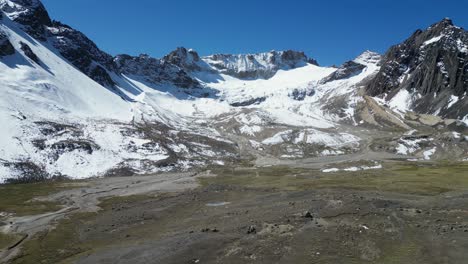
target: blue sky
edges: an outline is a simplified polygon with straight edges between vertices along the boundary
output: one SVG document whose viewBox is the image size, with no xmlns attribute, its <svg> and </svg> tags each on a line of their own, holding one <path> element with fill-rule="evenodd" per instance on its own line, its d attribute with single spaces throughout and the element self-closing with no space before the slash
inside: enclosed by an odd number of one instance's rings
<svg viewBox="0 0 468 264">
<path fill-rule="evenodd" d="M 202 56 L 217 53 L 252 53 L 273 50 L 295 49 L 303 51 L 323 65 L 339 64 L 355 57 L 367 49 L 383 53 L 389 46 L 400 42 L 405 39 L 418 28 L 424 28 L 446 17 L 451 17 L 456 25 L 468 28 L 468 1 L 460 0 L 325 0 L 320 1 L 294 0 L 283 1 L 275 0 L 118 0 L 42 0 L 53 18 L 80 30 L 97 43 L 100 48 L 114 55 L 124 53 L 135 55 L 146 53 L 156 57 L 161 57 L 179 46 L 196 49 Z"/>
</svg>

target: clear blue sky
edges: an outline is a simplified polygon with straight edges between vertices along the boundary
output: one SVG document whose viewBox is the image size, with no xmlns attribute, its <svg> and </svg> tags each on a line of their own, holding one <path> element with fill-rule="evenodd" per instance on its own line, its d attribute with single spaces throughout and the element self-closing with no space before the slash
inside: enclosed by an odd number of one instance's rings
<svg viewBox="0 0 468 264">
<path fill-rule="evenodd" d="M 274 50 L 292 49 L 305 51 L 310 57 L 315 58 L 323 65 L 339 64 L 356 56 L 367 49 L 383 53 L 390 45 L 398 43 L 405 39 L 418 28 L 424 28 L 446 17 L 452 18 L 455 24 L 468 29 L 468 0 L 323 0 L 319 1 L 303 0 L 130 0 L 42 0 L 52 17 L 83 32 L 96 42 L 99 47 L 113 55 L 123 53 L 134 55 L 146 53 L 156 57 L 161 57 L 179 46 L 196 49 L 202 56 L 217 53 L 250 53 Z"/>
</svg>

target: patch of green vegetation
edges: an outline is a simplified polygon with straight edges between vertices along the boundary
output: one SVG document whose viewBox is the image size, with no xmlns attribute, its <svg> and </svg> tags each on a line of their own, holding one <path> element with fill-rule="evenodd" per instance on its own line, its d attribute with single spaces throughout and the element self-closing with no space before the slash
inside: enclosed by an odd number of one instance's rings
<svg viewBox="0 0 468 264">
<path fill-rule="evenodd" d="M 0 212 L 12 213 L 17 216 L 32 215 L 59 210 L 60 206 L 59 204 L 52 202 L 39 201 L 33 200 L 34 198 L 46 196 L 68 188 L 72 188 L 73 184 L 68 184 L 65 182 L 46 182 L 42 183 L 16 184 L 0 185 Z"/>
<path fill-rule="evenodd" d="M 420 238 L 421 234 L 414 230 L 406 229 L 404 233 L 405 235 L 403 239 L 397 243 L 394 241 L 390 241 L 386 240 L 382 246 L 382 255 L 377 262 L 384 264 L 414 263 L 418 263 L 425 262 L 422 258 L 426 257 L 423 251 L 422 241 L 418 238 Z"/>
<path fill-rule="evenodd" d="M 32 239 L 27 241 L 22 245 L 22 249 L 19 255 L 14 258 L 11 262 L 16 264 L 43 263 L 64 263 L 63 261 L 76 255 L 93 249 L 94 244 L 88 241 L 88 243 L 82 243 L 79 238 L 80 236 L 79 231 L 77 227 L 83 225 L 88 221 L 92 220 L 95 214 L 91 213 L 77 213 L 68 218 L 63 220 L 52 230 L 42 232 L 33 237 Z"/>
<path fill-rule="evenodd" d="M 72 263 L 75 258 L 117 242 L 122 234 L 118 233 L 106 232 L 101 235 L 88 237 L 86 232 L 87 227 L 92 227 L 98 217 L 98 213 L 75 213 L 64 219 L 53 229 L 39 233 L 22 245 L 21 253 L 12 260 L 12 263 L 17 264 L 42 263 Z M 111 197 L 102 199 L 99 205 L 104 210 L 99 212 L 101 214 L 108 212 L 115 206 L 127 205 L 143 201 L 154 198 L 154 196 L 146 195 L 134 195 L 136 196 Z M 140 235 L 144 236 L 144 232 Z"/>
<path fill-rule="evenodd" d="M 0 232 L 0 250 L 11 246 L 19 239 L 19 236 L 14 235 L 6 234 Z"/>
<path fill-rule="evenodd" d="M 275 188 L 285 190 L 303 190 L 327 188 L 342 188 L 364 190 L 389 191 L 408 194 L 435 195 L 445 192 L 468 189 L 468 178 L 466 175 L 468 168 L 468 163 L 451 163 L 447 162 L 439 163 L 394 162 L 385 164 L 384 169 L 350 172 L 324 173 L 320 171 L 295 168 L 279 167 L 273 167 L 250 169 L 225 169 L 214 171 L 219 177 L 209 177 L 200 179 L 200 183 L 205 186 L 211 184 L 215 184 L 238 185 L 246 187 L 259 188 Z"/>
<path fill-rule="evenodd" d="M 127 204 L 134 203 L 147 200 L 153 198 L 155 198 L 155 195 L 151 195 L 143 194 L 141 195 L 121 196 L 119 196 L 107 197 L 100 200 L 99 207 L 100 207 L 105 210 L 110 210 L 116 204 Z"/>
</svg>

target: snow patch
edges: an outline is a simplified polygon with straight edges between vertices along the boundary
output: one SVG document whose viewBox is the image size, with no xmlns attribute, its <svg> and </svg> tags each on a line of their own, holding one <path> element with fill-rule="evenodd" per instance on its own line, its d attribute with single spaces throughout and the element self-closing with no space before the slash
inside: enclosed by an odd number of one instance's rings
<svg viewBox="0 0 468 264">
<path fill-rule="evenodd" d="M 433 148 L 429 150 L 425 151 L 424 151 L 423 155 L 425 160 L 430 160 L 432 155 L 435 154 L 435 153 L 437 149 L 436 147 Z"/>
<path fill-rule="evenodd" d="M 360 138 L 350 134 L 346 133 L 328 133 L 320 131 L 313 129 L 306 129 L 293 133 L 293 130 L 288 130 L 280 132 L 269 138 L 265 139 L 262 143 L 268 145 L 272 145 L 281 144 L 287 142 L 295 144 L 305 143 L 306 144 L 315 144 L 331 147 L 355 146 L 359 145 Z"/>
<path fill-rule="evenodd" d="M 442 35 L 438 36 L 426 41 L 422 44 L 422 48 L 423 48 L 428 45 L 435 43 L 441 40 L 445 35 Z"/>
<path fill-rule="evenodd" d="M 355 166 L 347 168 L 342 169 L 336 168 L 323 169 L 322 172 L 327 173 L 337 172 L 341 171 L 352 172 L 360 171 L 371 170 L 381 169 L 384 167 L 380 164 L 377 164 L 373 166 Z"/>
<path fill-rule="evenodd" d="M 458 50 L 462 53 L 468 53 L 468 45 L 465 44 L 461 39 L 457 39 L 457 44 Z"/>
<path fill-rule="evenodd" d="M 414 153 L 420 149 L 420 143 L 429 141 L 429 139 L 421 138 L 419 139 L 400 139 L 400 142 L 396 148 L 397 152 L 397 154 L 406 155 L 408 155 Z"/>
<path fill-rule="evenodd" d="M 402 117 L 404 117 L 404 115 L 410 108 L 412 101 L 412 95 L 405 89 L 401 89 L 388 103 L 389 107 L 396 112 Z"/>
<path fill-rule="evenodd" d="M 255 136 L 256 133 L 258 133 L 262 131 L 262 127 L 260 126 L 255 125 L 251 126 L 248 125 L 244 125 L 239 129 L 241 133 L 250 136 Z"/>
<path fill-rule="evenodd" d="M 451 96 L 448 103 L 447 108 L 450 108 L 459 101 L 459 97 L 452 95 Z"/>
</svg>

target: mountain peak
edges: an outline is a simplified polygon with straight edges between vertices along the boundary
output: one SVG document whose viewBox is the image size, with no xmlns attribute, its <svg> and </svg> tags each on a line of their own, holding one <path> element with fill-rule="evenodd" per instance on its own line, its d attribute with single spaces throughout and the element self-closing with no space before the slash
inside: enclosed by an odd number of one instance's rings
<svg viewBox="0 0 468 264">
<path fill-rule="evenodd" d="M 452 19 L 451 19 L 447 17 L 446 17 L 437 23 L 435 24 L 438 25 L 452 26 L 454 25 Z"/>
<path fill-rule="evenodd" d="M 191 49 L 187 49 L 184 47 L 178 47 L 173 51 L 169 53 L 169 54 L 164 57 L 164 59 L 169 60 L 175 60 L 179 61 L 181 59 L 187 59 L 195 61 L 199 61 L 200 59 L 199 55 L 198 54 L 195 50 Z M 173 64 L 178 64 L 176 63 L 175 63 Z"/>
<path fill-rule="evenodd" d="M 40 0 L 0 0 L 0 10 L 4 12 L 10 19 L 22 25 L 29 34 L 39 39 L 44 40 L 45 26 L 51 26 L 52 22 L 47 11 L 43 5 Z"/>
<path fill-rule="evenodd" d="M 45 8 L 39 0 L 0 0 L 0 9 L 3 11 L 13 20 L 23 15 L 27 14 L 31 15 L 33 13 L 38 9 L 41 9 L 45 10 Z"/>
<path fill-rule="evenodd" d="M 196 51 L 192 49 L 187 49 L 183 47 L 179 47 L 173 51 L 168 54 L 169 55 L 164 56 L 163 61 L 176 65 L 184 69 L 191 70 L 199 70 L 201 66 L 197 64 L 200 62 L 200 57 Z"/>
<path fill-rule="evenodd" d="M 432 25 L 428 28 L 428 31 L 435 31 L 440 32 L 445 30 L 446 29 L 447 29 L 455 27 L 453 21 L 449 18 L 445 18 L 440 21 Z"/>
<path fill-rule="evenodd" d="M 355 62 L 364 65 L 370 64 L 374 64 L 378 63 L 381 59 L 381 55 L 379 53 L 368 50 L 365 51 L 353 60 Z"/>
</svg>

